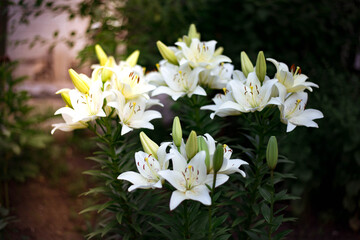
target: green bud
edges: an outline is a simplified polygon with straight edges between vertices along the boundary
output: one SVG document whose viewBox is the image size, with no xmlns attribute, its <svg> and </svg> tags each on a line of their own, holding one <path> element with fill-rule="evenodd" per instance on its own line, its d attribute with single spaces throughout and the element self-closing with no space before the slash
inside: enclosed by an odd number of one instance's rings
<svg viewBox="0 0 360 240">
<path fill-rule="evenodd" d="M 70 89 L 62 89 L 58 91 L 57 90 L 56 94 L 61 94 L 61 96 L 63 100 L 68 107 L 73 108 L 71 103 L 69 93 Z"/>
<path fill-rule="evenodd" d="M 258 54 L 256 64 L 256 74 L 259 80 L 262 82 L 264 81 L 266 73 L 266 62 L 265 57 L 263 51 L 260 51 Z"/>
<path fill-rule="evenodd" d="M 178 62 L 176 57 L 173 51 L 170 49 L 164 44 L 160 41 L 157 41 L 157 46 L 159 51 L 163 58 L 170 62 L 171 63 L 175 65 L 178 65 Z"/>
<path fill-rule="evenodd" d="M 69 74 L 74 85 L 79 91 L 85 94 L 87 94 L 90 88 L 88 82 L 84 79 L 77 73 L 73 69 L 69 69 Z"/>
<path fill-rule="evenodd" d="M 190 40 L 194 38 L 196 38 L 200 40 L 200 33 L 197 32 L 195 24 L 191 24 L 189 28 L 188 36 L 190 39 Z"/>
<path fill-rule="evenodd" d="M 101 66 L 104 66 L 106 63 L 108 59 L 106 54 L 99 44 L 96 44 L 95 46 L 95 50 L 96 54 Z"/>
<path fill-rule="evenodd" d="M 154 158 L 158 159 L 157 158 L 157 152 L 159 148 L 159 146 L 153 141 L 143 132 L 141 132 L 140 135 L 140 140 L 145 153 L 151 154 Z"/>
<path fill-rule="evenodd" d="M 140 51 L 139 50 L 135 50 L 126 60 L 127 63 L 132 67 L 134 67 L 137 63 L 140 53 Z"/>
<path fill-rule="evenodd" d="M 243 50 L 241 53 L 241 64 L 242 72 L 244 73 L 245 77 L 247 77 L 249 73 L 254 71 L 254 69 L 253 65 L 247 55 Z"/>
<path fill-rule="evenodd" d="M 173 121 L 172 130 L 172 135 L 173 141 L 177 147 L 180 147 L 182 142 L 182 130 L 179 118 L 176 116 Z"/>
<path fill-rule="evenodd" d="M 113 73 L 112 71 L 107 69 L 103 69 L 102 72 L 101 77 L 103 82 L 105 82 L 110 79 Z M 103 66 L 113 68 L 115 65 L 115 60 L 112 56 L 110 57 L 109 57 L 105 65 Z"/>
<path fill-rule="evenodd" d="M 218 172 L 222 166 L 223 162 L 224 153 L 224 149 L 222 145 L 220 144 L 218 144 L 214 153 L 213 160 L 213 168 L 214 172 Z"/>
<path fill-rule="evenodd" d="M 197 135 L 195 131 L 191 131 L 191 132 L 185 146 L 186 153 L 189 160 L 191 159 L 197 154 L 198 150 Z"/>
<path fill-rule="evenodd" d="M 186 36 L 183 36 L 183 42 L 185 42 L 185 43 L 189 48 L 191 44 L 191 40 L 192 41 L 190 37 Z"/>
<path fill-rule="evenodd" d="M 214 53 L 214 56 L 217 56 L 222 54 L 224 50 L 224 48 L 222 47 L 220 47 L 216 49 Z"/>
<path fill-rule="evenodd" d="M 209 172 L 211 167 L 210 164 L 210 156 L 208 146 L 204 138 L 205 137 L 199 136 L 197 139 L 198 145 L 198 149 L 199 153 L 201 151 L 205 151 L 206 155 L 205 162 L 207 169 L 208 173 Z"/>
<path fill-rule="evenodd" d="M 268 142 L 266 153 L 266 159 L 268 167 L 272 170 L 274 170 L 277 164 L 278 158 L 278 149 L 277 140 L 275 136 L 271 136 Z"/>
</svg>

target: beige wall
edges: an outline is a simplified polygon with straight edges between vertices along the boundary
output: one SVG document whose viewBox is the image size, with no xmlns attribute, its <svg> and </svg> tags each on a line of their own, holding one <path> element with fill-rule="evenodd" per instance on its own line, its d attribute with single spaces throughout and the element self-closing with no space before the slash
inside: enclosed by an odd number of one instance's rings
<svg viewBox="0 0 360 240">
<path fill-rule="evenodd" d="M 50 95 L 59 89 L 65 87 L 71 87 L 71 81 L 67 73 L 69 68 L 75 67 L 78 72 L 89 71 L 86 65 L 83 69 L 77 68 L 76 53 L 86 45 L 86 39 L 84 35 L 90 19 L 76 18 L 69 22 L 67 13 L 58 14 L 48 11 L 37 17 L 31 17 L 28 25 L 20 24 L 16 24 L 21 14 L 21 9 L 12 6 L 9 11 L 10 19 L 8 23 L 8 36 L 7 54 L 11 60 L 16 60 L 20 62 L 14 75 L 19 76 L 27 75 L 28 79 L 24 83 L 21 88 L 28 90 L 34 96 Z M 55 47 L 51 52 L 49 48 L 54 41 L 53 33 L 58 30 L 59 32 L 57 39 L 62 39 L 67 38 L 72 31 L 77 31 L 74 48 L 70 48 L 63 42 L 57 42 Z M 16 40 L 30 39 L 34 39 L 37 34 L 47 41 L 45 44 L 38 43 L 34 47 L 30 49 L 28 44 L 22 44 L 15 46 L 14 44 Z M 79 0 L 75 1 L 57 0 L 56 4 L 66 3 L 75 6 Z"/>
</svg>

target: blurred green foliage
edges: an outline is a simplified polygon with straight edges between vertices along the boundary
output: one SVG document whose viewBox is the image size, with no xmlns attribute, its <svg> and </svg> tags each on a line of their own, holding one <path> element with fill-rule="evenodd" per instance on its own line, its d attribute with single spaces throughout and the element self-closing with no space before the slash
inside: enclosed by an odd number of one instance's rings
<svg viewBox="0 0 360 240">
<path fill-rule="evenodd" d="M 141 49 L 140 63 L 152 69 L 155 63 L 161 58 L 155 44 L 158 39 L 171 46 L 179 36 L 186 34 L 189 24 L 195 23 L 203 41 L 216 39 L 219 45 L 225 48 L 224 54 L 232 58 L 236 68 L 240 68 L 240 51 L 246 51 L 251 59 L 255 62 L 257 52 L 262 49 L 267 57 L 273 57 L 290 65 L 294 63 L 302 68 L 302 72 L 309 76 L 310 81 L 319 84 L 320 88 L 310 95 L 309 108 L 321 109 L 326 119 L 318 121 L 320 129 L 298 128 L 288 136 L 286 142 L 281 143 L 282 152 L 296 162 L 293 168 L 300 179 L 291 185 L 293 192 L 303 196 L 302 206 L 296 204 L 297 210 L 319 210 L 339 220 L 354 218 L 360 211 L 360 140 L 358 119 L 360 119 L 360 100 L 358 96 L 360 88 L 360 47 L 359 43 L 360 1 L 356 0 L 317 1 L 305 0 L 274 0 L 270 1 L 250 0 L 237 1 L 205 0 L 196 1 L 134 0 L 116 5 L 115 1 L 88 0 L 80 4 L 80 15 L 91 16 L 91 23 L 100 23 L 97 28 L 89 27 L 88 32 L 94 44 L 99 42 L 110 55 L 117 55 L 117 47 L 125 43 L 129 54 L 136 49 Z M 93 45 L 83 50 L 80 57 L 94 58 Z M 123 26 L 113 26 L 116 19 L 123 21 Z"/>
<path fill-rule="evenodd" d="M 14 78 L 12 73 L 16 66 L 16 62 L 0 63 L 0 162 L 1 202 L 5 207 L 9 207 L 7 183 L 11 180 L 24 181 L 29 177 L 35 177 L 39 171 L 39 160 L 42 155 L 35 151 L 37 149 L 43 149 L 47 147 L 51 140 L 51 136 L 43 132 L 38 129 L 39 124 L 47 118 L 43 115 L 34 114 L 33 109 L 28 104 L 29 96 L 26 91 L 19 91 L 15 89 L 24 79 L 24 77 Z"/>
</svg>

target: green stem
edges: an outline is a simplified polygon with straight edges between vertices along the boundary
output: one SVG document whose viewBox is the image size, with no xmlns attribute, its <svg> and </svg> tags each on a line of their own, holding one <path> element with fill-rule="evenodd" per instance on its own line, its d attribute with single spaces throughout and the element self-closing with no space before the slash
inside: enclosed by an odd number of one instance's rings
<svg viewBox="0 0 360 240">
<path fill-rule="evenodd" d="M 190 239 L 189 231 L 189 227 L 188 210 L 188 203 L 186 200 L 184 203 L 183 212 L 185 220 L 184 223 L 184 231 L 185 229 L 184 235 L 184 239 Z"/>
<path fill-rule="evenodd" d="M 271 225 L 273 220 L 273 216 L 274 200 L 274 193 L 275 191 L 274 186 L 274 182 L 273 175 L 274 173 L 272 169 L 271 172 L 271 184 L 272 190 L 271 195 L 271 199 L 270 216 L 270 220 L 268 230 L 268 239 L 271 240 L 272 238 L 272 232 Z"/>
<path fill-rule="evenodd" d="M 216 181 L 217 172 L 215 172 L 214 175 L 212 187 L 211 192 L 211 204 L 209 208 L 209 220 L 208 220 L 209 222 L 208 237 L 209 240 L 212 239 L 212 209 L 214 202 L 213 198 L 215 190 L 213 189 L 215 189 Z"/>
</svg>

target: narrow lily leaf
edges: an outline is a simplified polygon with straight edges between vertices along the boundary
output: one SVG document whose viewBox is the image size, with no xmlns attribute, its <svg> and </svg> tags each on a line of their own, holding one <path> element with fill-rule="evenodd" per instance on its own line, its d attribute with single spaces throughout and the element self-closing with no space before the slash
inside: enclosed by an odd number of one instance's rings
<svg viewBox="0 0 360 240">
<path fill-rule="evenodd" d="M 110 202 L 106 202 L 106 203 L 101 205 L 98 210 L 97 212 L 99 213 L 105 209 L 110 206 L 115 202 L 113 201 L 108 201 Z"/>
<path fill-rule="evenodd" d="M 96 211 L 103 205 L 101 204 L 97 205 L 94 205 L 87 208 L 79 212 L 79 214 L 82 214 L 87 212 Z"/>
<path fill-rule="evenodd" d="M 261 195 L 265 200 L 266 201 L 269 203 L 271 203 L 271 195 L 268 191 L 263 188 L 259 188 L 259 191 Z"/>
<path fill-rule="evenodd" d="M 267 222 L 270 223 L 270 214 L 271 216 L 270 208 L 268 207 L 269 206 L 263 203 L 261 207 L 261 212 Z"/>
</svg>

